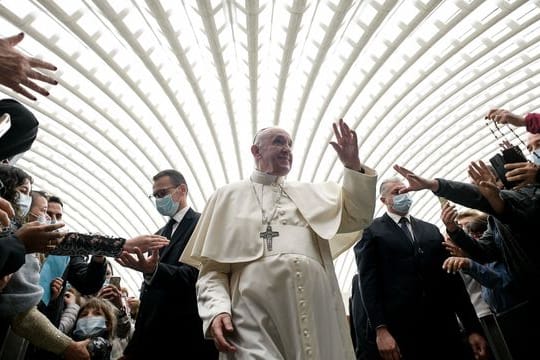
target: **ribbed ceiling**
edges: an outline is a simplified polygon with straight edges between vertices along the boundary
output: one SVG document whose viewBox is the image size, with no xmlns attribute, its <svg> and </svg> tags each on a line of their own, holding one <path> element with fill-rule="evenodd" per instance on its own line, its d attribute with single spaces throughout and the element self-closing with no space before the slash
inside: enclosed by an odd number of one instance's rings
<svg viewBox="0 0 540 360">
<path fill-rule="evenodd" d="M 395 175 L 391 167 L 395 162 L 426 176 L 467 181 L 466 170 L 469 160 L 487 159 L 497 151 L 497 143 L 482 118 L 490 107 L 503 107 L 522 113 L 540 108 L 540 5 L 538 1 L 382 1 L 233 0 L 163 1 L 49 1 L 5 0 L 0 3 L 2 37 L 23 31 L 27 34 L 18 49 L 58 65 L 58 86 L 50 88 L 51 95 L 32 103 L 2 87 L 3 97 L 15 97 L 31 108 L 41 122 L 38 140 L 17 164 L 35 176 L 35 186 L 63 197 L 69 229 L 128 237 L 156 231 L 165 222 L 147 197 L 151 190 L 151 177 L 161 169 L 174 168 L 184 173 L 189 184 L 191 206 L 200 211 L 215 188 L 248 176 L 254 167 L 249 148 L 256 129 L 277 125 L 291 132 L 294 142 L 294 164 L 289 179 L 307 181 L 341 181 L 342 167 L 328 143 L 332 137 L 331 123 L 342 117 L 359 133 L 361 160 L 377 170 L 381 179 Z M 413 215 L 440 225 L 438 202 L 430 192 L 414 194 Z M 336 273 L 346 297 L 356 268 L 351 250 L 336 260 Z M 140 274 L 115 266 L 134 293 L 141 282 Z M 519 144 L 510 132 L 509 141 Z M 378 203 L 377 216 L 384 211 Z"/>
</svg>

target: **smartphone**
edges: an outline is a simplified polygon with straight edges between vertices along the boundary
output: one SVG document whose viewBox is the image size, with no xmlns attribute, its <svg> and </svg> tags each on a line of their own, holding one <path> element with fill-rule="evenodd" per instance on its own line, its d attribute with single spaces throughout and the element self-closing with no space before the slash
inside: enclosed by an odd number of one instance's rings
<svg viewBox="0 0 540 360">
<path fill-rule="evenodd" d="M 122 279 L 118 276 L 112 276 L 109 281 L 109 285 L 112 285 L 120 289 L 120 281 Z"/>
</svg>

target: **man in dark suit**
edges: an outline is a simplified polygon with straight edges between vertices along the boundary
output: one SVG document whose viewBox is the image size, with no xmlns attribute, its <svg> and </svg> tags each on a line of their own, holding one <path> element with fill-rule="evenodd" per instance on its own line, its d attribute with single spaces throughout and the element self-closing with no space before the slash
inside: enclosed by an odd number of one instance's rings
<svg viewBox="0 0 540 360">
<path fill-rule="evenodd" d="M 200 214 L 192 210 L 187 204 L 188 187 L 183 175 L 175 170 L 163 170 L 153 177 L 153 196 L 157 210 L 163 215 L 171 218 L 157 233 L 171 240 L 168 246 L 152 252 L 146 257 L 138 250 L 136 258 L 126 253 L 117 261 L 121 264 L 142 272 L 144 276 L 144 282 L 141 291 L 140 306 L 136 320 L 134 333 L 124 352 L 124 359 L 162 359 L 171 358 L 171 354 L 175 354 L 173 358 L 184 359 L 218 359 L 217 351 L 212 341 L 204 340 L 201 320 L 198 313 L 195 286 L 198 275 L 197 269 L 178 261 L 198 221 Z"/>
<path fill-rule="evenodd" d="M 360 300 L 367 314 L 367 343 L 376 343 L 376 350 L 372 351 L 369 358 L 414 360 L 433 359 L 472 359 L 472 350 L 481 359 L 486 357 L 486 342 L 481 334 L 481 327 L 460 276 L 444 273 L 442 266 L 446 254 L 442 244 L 444 239 L 436 226 L 410 216 L 409 211 L 412 201 L 406 194 L 399 195 L 399 190 L 405 187 L 401 179 L 393 178 L 382 182 L 380 189 L 380 199 L 387 208 L 387 212 L 375 220 L 364 232 L 362 238 L 354 248 L 358 266 L 360 290 Z M 466 346 L 458 320 L 459 316 L 467 341 L 472 346 Z"/>
</svg>

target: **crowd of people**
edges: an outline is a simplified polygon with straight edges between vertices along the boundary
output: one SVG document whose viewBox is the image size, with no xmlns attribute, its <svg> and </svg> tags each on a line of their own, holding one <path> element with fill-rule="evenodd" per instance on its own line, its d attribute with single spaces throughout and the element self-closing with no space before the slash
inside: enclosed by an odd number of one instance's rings
<svg viewBox="0 0 540 360">
<path fill-rule="evenodd" d="M 33 189 L 33 176 L 9 161 L 30 148 L 38 132 L 39 122 L 27 108 L 13 99 L 0 100 L 0 115 L 7 114 L 11 124 L 0 137 L 0 343 L 0 359 L 318 359 L 322 360 L 361 359 L 409 360 L 446 359 L 515 360 L 533 358 L 540 292 L 534 284 L 539 275 L 538 248 L 534 233 L 534 219 L 539 213 L 540 115 L 532 113 L 522 117 L 503 109 L 492 109 L 485 117 L 492 122 L 527 127 L 529 160 L 504 162 L 503 172 L 481 161 L 471 163 L 468 170 L 471 183 L 425 178 L 399 165 L 393 166 L 398 176 L 378 181 L 378 194 L 386 214 L 375 219 L 377 172 L 361 161 L 356 134 L 343 119 L 332 125 L 335 138 L 330 144 L 344 167 L 342 184 L 330 182 L 319 184 L 285 181 L 293 163 L 293 140 L 285 130 L 275 127 L 259 130 L 250 149 L 255 167 L 249 178 L 217 189 L 199 214 L 188 205 L 188 182 L 178 170 L 168 169 L 153 175 L 152 198 L 159 213 L 170 220 L 155 233 L 128 238 L 64 231 L 62 195 Z M 58 84 L 38 69 L 56 70 L 55 65 L 23 55 L 14 48 L 24 38 L 23 34 L 0 40 L 0 83 L 35 101 L 32 91 L 47 97 L 48 91 L 39 83 Z M 353 278 L 348 323 L 332 259 L 353 247 L 359 272 Z M 412 201 L 409 192 L 429 190 L 440 199 L 443 230 L 411 215 Z M 112 257 L 120 265 L 142 273 L 139 299 L 130 295 L 110 263 Z M 466 208 L 458 213 L 456 203 Z M 503 151 L 514 151 L 509 143 Z"/>
</svg>

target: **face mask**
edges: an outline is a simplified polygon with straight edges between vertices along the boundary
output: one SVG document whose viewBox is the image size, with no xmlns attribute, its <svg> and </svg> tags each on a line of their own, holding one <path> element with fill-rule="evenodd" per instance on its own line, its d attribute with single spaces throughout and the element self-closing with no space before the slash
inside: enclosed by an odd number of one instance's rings
<svg viewBox="0 0 540 360">
<path fill-rule="evenodd" d="M 19 192 L 18 197 L 15 202 L 16 206 L 19 208 L 21 217 L 25 217 L 27 215 L 30 209 L 32 201 L 32 197 L 29 195 L 24 194 Z"/>
<path fill-rule="evenodd" d="M 175 215 L 178 210 L 179 206 L 179 203 L 175 202 L 172 198 L 172 194 L 168 194 L 170 195 L 165 196 L 162 198 L 156 198 L 155 203 L 156 201 L 156 208 L 161 215 L 171 217 Z"/>
<path fill-rule="evenodd" d="M 41 224 L 50 224 L 50 222 L 47 217 L 41 214 L 40 215 L 36 215 L 32 213 L 29 214 L 32 215 L 35 217 L 36 217 L 36 221 L 37 221 Z"/>
<path fill-rule="evenodd" d="M 408 194 L 404 193 L 406 194 L 401 194 L 393 196 L 393 203 L 392 208 L 396 211 L 400 213 L 408 213 L 409 210 L 412 204 L 412 201 Z"/>
<path fill-rule="evenodd" d="M 540 149 L 535 149 L 529 156 L 529 160 L 533 163 L 537 165 L 540 165 Z"/>
<path fill-rule="evenodd" d="M 86 316 L 88 317 L 78 318 L 75 328 L 73 332 L 73 338 L 78 341 L 92 337 L 99 336 L 103 336 L 107 331 L 106 321 L 104 316 Z"/>
</svg>

